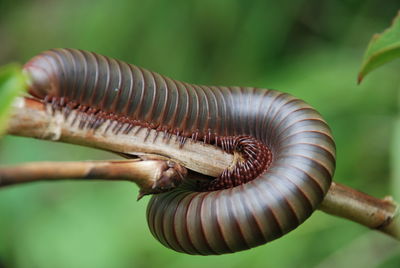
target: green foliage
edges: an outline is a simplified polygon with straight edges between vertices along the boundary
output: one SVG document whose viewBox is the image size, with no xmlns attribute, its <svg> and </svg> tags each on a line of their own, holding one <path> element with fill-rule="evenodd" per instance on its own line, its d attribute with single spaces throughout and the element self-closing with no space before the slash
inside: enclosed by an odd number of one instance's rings
<svg viewBox="0 0 400 268">
<path fill-rule="evenodd" d="M 382 65 L 399 57 L 400 57 L 400 11 L 399 11 L 390 28 L 386 29 L 383 33 L 379 34 L 375 34 L 372 38 L 366 51 L 364 56 L 364 60 L 358 77 L 358 81 L 361 82 L 362 80 L 368 73 Z"/>
<path fill-rule="evenodd" d="M 14 99 L 19 95 L 26 90 L 26 77 L 22 74 L 20 66 L 16 64 L 12 64 L 0 68 L 0 136 L 4 132 L 6 125 L 10 109 Z"/>
<path fill-rule="evenodd" d="M 372 38 L 365 53 L 361 69 L 358 76 L 358 81 L 361 82 L 366 75 L 377 68 L 387 63 L 400 57 L 400 10 L 395 18 L 394 18 L 391 26 L 380 34 L 375 34 Z M 400 159 L 400 118 L 397 114 L 397 118 L 393 121 L 393 130 L 392 141 L 390 145 L 391 161 L 393 163 L 391 167 L 392 179 L 392 191 L 396 199 L 400 198 L 400 167 L 395 163 L 399 163 Z M 397 103 L 398 107 L 400 103 Z"/>
</svg>

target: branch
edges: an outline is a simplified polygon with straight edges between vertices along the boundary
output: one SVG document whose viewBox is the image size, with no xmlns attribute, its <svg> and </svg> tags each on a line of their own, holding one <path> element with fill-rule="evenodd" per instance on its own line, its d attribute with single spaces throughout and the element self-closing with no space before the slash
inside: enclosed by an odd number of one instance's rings
<svg viewBox="0 0 400 268">
<path fill-rule="evenodd" d="M 130 181 L 135 183 L 139 186 L 140 190 L 138 199 L 147 194 L 159 193 L 173 188 L 180 184 L 187 174 L 187 170 L 178 164 L 169 161 L 154 159 L 143 160 L 141 159 L 132 159 L 134 160 L 111 161 L 93 161 L 71 162 L 48 162 L 28 163 L 20 165 L 0 168 L 0 187 L 29 182 L 42 181 L 47 181 L 71 179 L 76 180 L 88 180 L 92 179 L 101 180 L 109 180 Z"/>
<path fill-rule="evenodd" d="M 120 126 L 114 121 L 107 121 L 95 130 L 82 127 L 81 120 L 86 115 L 73 110 L 66 119 L 64 112 L 56 111 L 52 111 L 44 107 L 43 103 L 33 99 L 25 98 L 17 98 L 7 129 L 8 134 L 69 143 L 87 146 L 134 156 L 147 155 L 156 155 L 163 156 L 176 162 L 189 169 L 205 175 L 216 177 L 228 166 L 232 164 L 234 160 L 233 156 L 214 146 L 196 142 L 187 141 L 182 149 L 178 136 L 171 135 L 171 137 L 167 137 L 154 130 L 149 130 L 145 128 L 135 127 L 128 133 L 121 131 L 118 132 L 114 130 L 128 128 L 128 124 Z M 210 156 L 212 156 L 212 165 L 210 162 Z"/>
<path fill-rule="evenodd" d="M 319 209 L 329 214 L 348 219 L 368 227 L 385 233 L 399 240 L 400 240 L 400 225 L 399 206 L 390 196 L 383 199 L 379 199 L 343 185 L 333 182 L 325 198 L 321 204 Z"/>
<path fill-rule="evenodd" d="M 233 164 L 236 159 L 236 155 L 228 154 L 214 146 L 201 143 L 186 142 L 182 149 L 178 138 L 173 135 L 166 144 L 164 137 L 159 137 L 156 131 L 149 131 L 139 128 L 132 130 L 136 135 L 126 134 L 121 131 L 117 133 L 113 129 L 122 127 L 116 125 L 111 121 L 106 122 L 96 131 L 85 129 L 80 126 L 80 114 L 74 111 L 66 118 L 61 112 L 46 110 L 41 102 L 31 99 L 18 98 L 9 124 L 8 133 L 16 135 L 71 143 L 89 146 L 130 155 L 143 155 L 150 154 L 167 157 L 164 160 L 171 159 L 179 165 L 199 173 L 214 177 L 218 176 L 225 168 Z M 351 220 L 367 227 L 381 231 L 395 238 L 400 240 L 400 225 L 399 206 L 389 198 L 381 199 L 375 198 L 334 182 L 319 209 L 327 213 Z M 71 169 L 59 174 L 54 174 L 52 164 L 51 163 L 35 164 L 36 169 L 29 165 L 8 169 L 0 169 L 0 179 L 3 174 L 9 174 L 7 184 L 46 179 L 60 179 L 71 178 Z M 119 172 L 113 173 L 119 170 L 118 161 L 108 165 L 102 162 L 88 173 L 86 168 L 96 162 L 74 162 L 71 168 L 75 167 L 77 172 L 73 178 L 78 179 L 96 178 L 103 179 L 112 179 L 120 178 L 135 181 L 134 176 L 123 172 L 128 177 L 120 176 Z M 141 178 L 141 183 L 153 187 L 154 183 L 154 176 L 150 173 Z M 136 161 L 130 161 L 129 169 L 134 175 L 135 169 L 143 170 L 142 166 L 135 166 Z M 34 168 L 36 176 L 28 175 Z M 66 165 L 56 163 L 53 165 Z M 153 167 L 156 171 L 158 167 Z"/>
</svg>

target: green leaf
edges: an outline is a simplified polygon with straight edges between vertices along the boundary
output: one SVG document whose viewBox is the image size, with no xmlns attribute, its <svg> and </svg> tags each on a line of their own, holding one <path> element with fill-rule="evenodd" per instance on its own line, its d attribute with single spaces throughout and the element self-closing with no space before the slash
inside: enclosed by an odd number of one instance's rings
<svg viewBox="0 0 400 268">
<path fill-rule="evenodd" d="M 22 73 L 20 65 L 15 64 L 11 64 L 0 68 L 0 136 L 4 133 L 9 115 L 10 110 L 14 99 L 26 90 L 26 76 Z"/>
<path fill-rule="evenodd" d="M 360 71 L 358 77 L 359 84 L 367 74 L 373 70 L 386 63 L 400 57 L 400 10 L 397 15 L 394 19 L 392 25 L 381 34 L 375 34 L 372 38 L 365 53 L 363 63 Z"/>
</svg>

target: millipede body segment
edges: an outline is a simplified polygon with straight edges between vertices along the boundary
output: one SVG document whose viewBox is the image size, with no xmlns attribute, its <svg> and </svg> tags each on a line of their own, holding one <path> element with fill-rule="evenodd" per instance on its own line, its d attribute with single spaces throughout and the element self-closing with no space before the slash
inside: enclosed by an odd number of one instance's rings
<svg viewBox="0 0 400 268">
<path fill-rule="evenodd" d="M 157 130 L 162 138 L 167 139 L 173 136 L 178 138 L 184 151 L 186 141 L 209 143 L 219 147 L 228 152 L 240 155 L 240 159 L 211 182 L 179 187 L 171 191 L 153 196 L 148 206 L 147 217 L 151 233 L 165 246 L 181 252 L 204 255 L 230 253 L 254 247 L 275 239 L 295 228 L 311 215 L 328 191 L 335 168 L 335 145 L 329 128 L 318 112 L 303 101 L 280 91 L 245 87 L 200 86 L 177 81 L 127 63 L 86 51 L 71 49 L 53 49 L 36 56 L 25 65 L 24 69 L 30 77 L 30 94 L 57 109 L 62 110 L 67 117 L 72 110 L 78 110 L 80 127 L 95 130 L 108 120 L 115 121 L 112 131 L 136 134 L 131 130 L 136 126 Z"/>
</svg>

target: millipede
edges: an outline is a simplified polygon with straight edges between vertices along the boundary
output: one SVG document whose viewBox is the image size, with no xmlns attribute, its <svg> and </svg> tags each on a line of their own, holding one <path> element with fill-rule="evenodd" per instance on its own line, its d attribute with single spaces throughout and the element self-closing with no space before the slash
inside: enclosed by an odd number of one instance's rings
<svg viewBox="0 0 400 268">
<path fill-rule="evenodd" d="M 30 78 L 29 92 L 32 96 L 53 108 L 62 111 L 66 117 L 74 110 L 79 111 L 79 127 L 95 130 L 107 121 L 115 121 L 112 131 L 135 135 L 134 127 L 155 130 L 167 140 L 173 136 L 177 137 L 184 151 L 186 141 L 200 142 L 216 146 L 227 152 L 240 155 L 240 159 L 234 166 L 228 167 L 217 177 L 207 182 L 181 185 L 167 192 L 153 195 L 147 209 L 148 225 L 153 236 L 168 248 L 189 254 L 212 255 L 236 252 L 264 244 L 277 238 L 296 228 L 309 217 L 322 201 L 330 186 L 335 167 L 335 144 L 329 127 L 320 114 L 305 102 L 288 94 L 274 90 L 247 87 L 203 86 L 178 81 L 130 64 L 94 53 L 75 49 L 52 49 L 38 55 L 25 64 L 24 69 Z"/>
</svg>

